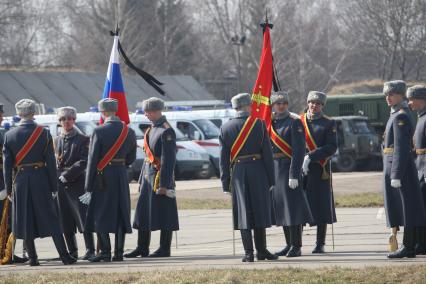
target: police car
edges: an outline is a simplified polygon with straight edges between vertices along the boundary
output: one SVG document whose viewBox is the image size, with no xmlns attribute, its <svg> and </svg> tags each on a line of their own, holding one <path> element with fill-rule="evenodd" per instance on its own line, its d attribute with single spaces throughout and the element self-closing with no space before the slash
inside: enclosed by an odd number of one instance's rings
<svg viewBox="0 0 426 284">
<path fill-rule="evenodd" d="M 177 146 L 175 174 L 177 178 L 190 178 L 192 177 L 205 179 L 211 177 L 214 171 L 210 164 L 209 154 L 200 146 L 189 139 L 171 123 L 176 133 L 176 146 Z M 151 123 L 140 110 L 130 115 L 130 127 L 135 130 L 138 143 L 138 147 L 143 147 L 144 134 L 146 130 L 151 124 Z"/>
<path fill-rule="evenodd" d="M 173 111 L 168 111 L 164 112 L 168 120 L 174 128 L 178 129 L 190 140 L 192 140 L 199 145 L 204 148 L 209 155 L 211 163 L 214 167 L 214 173 L 219 177 L 219 168 L 220 146 L 218 137 L 220 133 L 219 127 L 208 118 L 203 118 L 200 112 L 208 112 L 202 110 L 194 111 L 187 107 L 177 110 L 176 106 Z M 229 118 L 225 119 L 229 121 Z"/>
</svg>

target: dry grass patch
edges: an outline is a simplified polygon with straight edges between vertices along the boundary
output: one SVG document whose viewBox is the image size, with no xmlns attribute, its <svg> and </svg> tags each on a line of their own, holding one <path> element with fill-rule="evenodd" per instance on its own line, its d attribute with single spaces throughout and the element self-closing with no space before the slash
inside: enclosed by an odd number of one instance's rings
<svg viewBox="0 0 426 284">
<path fill-rule="evenodd" d="M 40 273 L 35 274 L 31 273 L 11 274 L 2 276 L 2 283 L 6 284 L 25 283 L 99 283 L 107 284 L 112 283 L 424 283 L 424 278 L 426 270 L 426 265 L 412 265 L 410 266 L 401 266 L 369 267 L 362 269 L 341 268 L 335 267 L 315 269 L 303 269 L 297 268 L 260 270 L 256 269 L 193 270 L 157 271 L 130 273 Z"/>
</svg>

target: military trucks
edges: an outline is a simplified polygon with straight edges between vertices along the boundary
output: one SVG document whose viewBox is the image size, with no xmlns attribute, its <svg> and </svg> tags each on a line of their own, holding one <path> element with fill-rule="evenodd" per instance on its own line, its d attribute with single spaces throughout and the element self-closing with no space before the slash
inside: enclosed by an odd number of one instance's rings
<svg viewBox="0 0 426 284">
<path fill-rule="evenodd" d="M 379 169 L 381 164 L 381 160 L 380 143 L 379 138 L 373 127 L 371 126 L 367 117 L 363 116 L 336 116 L 332 118 L 336 121 L 338 148 L 337 153 L 332 158 L 332 164 L 333 168 L 339 171 L 346 172 L 353 171 L 360 167 L 375 170 Z"/>
</svg>

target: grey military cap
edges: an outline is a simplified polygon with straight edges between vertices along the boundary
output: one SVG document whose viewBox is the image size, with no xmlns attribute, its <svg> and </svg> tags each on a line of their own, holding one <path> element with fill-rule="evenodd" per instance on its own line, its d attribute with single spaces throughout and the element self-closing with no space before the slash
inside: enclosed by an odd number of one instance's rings
<svg viewBox="0 0 426 284">
<path fill-rule="evenodd" d="M 147 99 L 142 102 L 142 108 L 144 112 L 147 111 L 160 111 L 164 110 L 165 103 L 164 102 L 162 99 L 156 97 L 152 97 Z"/>
<path fill-rule="evenodd" d="M 400 80 L 396 80 L 392 81 L 389 81 L 384 83 L 383 92 L 386 96 L 392 93 L 403 95 L 405 96 L 406 90 L 406 84 L 404 81 Z"/>
<path fill-rule="evenodd" d="M 408 99 L 421 99 L 426 100 L 426 85 L 416 85 L 407 89 L 407 90 L 406 94 Z"/>
<path fill-rule="evenodd" d="M 98 102 L 98 107 L 99 111 L 103 112 L 117 112 L 118 110 L 118 102 L 116 99 L 110 98 L 104 98 Z"/>
<path fill-rule="evenodd" d="M 326 104 L 327 96 L 325 93 L 317 91 L 311 91 L 308 93 L 307 100 L 308 104 L 311 101 L 318 101 L 324 105 Z"/>
<path fill-rule="evenodd" d="M 4 113 L 4 105 L 0 103 L 0 113 Z"/>
<path fill-rule="evenodd" d="M 76 119 L 76 116 L 77 112 L 75 108 L 71 106 L 65 106 L 67 107 L 62 107 L 57 110 L 57 117 L 59 121 L 61 118 L 68 117 Z"/>
<path fill-rule="evenodd" d="M 233 109 L 235 109 L 250 105 L 251 103 L 251 98 L 250 94 L 246 93 L 240 93 L 231 98 L 231 104 Z"/>
<path fill-rule="evenodd" d="M 18 116 L 23 117 L 25 117 L 36 114 L 35 113 L 36 108 L 36 104 L 33 100 L 29 99 L 22 99 L 16 103 L 15 106 L 16 112 Z"/>
<path fill-rule="evenodd" d="M 270 99 L 270 101 L 271 105 L 275 103 L 288 103 L 289 101 L 289 96 L 287 92 L 283 91 L 279 91 L 277 92 L 272 92 Z"/>
</svg>

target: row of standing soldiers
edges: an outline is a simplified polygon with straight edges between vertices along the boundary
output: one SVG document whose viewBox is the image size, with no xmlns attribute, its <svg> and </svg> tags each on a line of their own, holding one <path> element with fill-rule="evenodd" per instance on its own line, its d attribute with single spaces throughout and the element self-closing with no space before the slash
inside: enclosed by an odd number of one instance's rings
<svg viewBox="0 0 426 284">
<path fill-rule="evenodd" d="M 64 264 L 74 264 L 78 257 L 78 248 L 75 235 L 77 230 L 83 233 L 87 253 L 82 258 L 92 262 L 107 261 L 123 261 L 125 234 L 132 232 L 130 191 L 126 168 L 133 163 L 136 157 L 136 137 L 134 131 L 114 115 L 118 109 L 118 100 L 106 98 L 98 102 L 98 106 L 102 116 L 103 124 L 94 129 L 90 139 L 74 127 L 77 111 L 72 107 L 63 107 L 58 110 L 58 119 L 62 129 L 61 134 L 53 140 L 48 130 L 34 122 L 35 102 L 28 99 L 21 100 L 14 106 L 21 119 L 19 126 L 8 131 L 2 139 L 3 149 L 3 159 L 4 187 L 0 188 L 1 212 L 8 215 L 8 233 L 12 232 L 14 238 L 23 240 L 31 267 L 39 264 L 34 239 L 51 236 L 61 259 Z M 173 129 L 162 114 L 164 102 L 156 97 L 143 101 L 143 107 L 147 116 L 153 123 L 145 135 L 144 146 L 147 156 L 140 175 L 140 193 L 134 218 L 133 228 L 138 229 L 138 247 L 124 257 L 148 256 L 155 257 L 166 257 L 170 255 L 172 232 L 179 229 L 177 207 L 174 192 L 174 170 L 176 154 L 176 137 Z M 160 248 L 149 255 L 151 231 L 161 230 Z M 111 253 L 110 232 L 115 234 L 114 256 Z M 97 254 L 93 234 L 97 234 Z M 7 206 L 9 202 L 13 203 L 11 207 Z"/>
<path fill-rule="evenodd" d="M 327 225 L 336 222 L 336 217 L 331 176 L 330 159 L 337 149 L 336 125 L 334 121 L 323 114 L 322 109 L 326 102 L 326 95 L 320 92 L 310 91 L 307 98 L 307 112 L 300 116 L 288 112 L 288 94 L 284 92 L 273 93 L 270 100 L 273 110 L 272 124 L 269 132 L 264 122 L 253 118 L 252 111 L 259 111 L 251 106 L 251 98 L 249 94 L 240 94 L 232 98 L 232 106 L 237 110 L 235 118 L 222 126 L 220 135 L 221 151 L 221 179 L 224 191 L 232 194 L 234 225 L 234 229 L 240 230 L 245 253 L 242 262 L 254 262 L 252 238 L 253 229 L 257 260 L 269 259 L 273 260 L 279 256 L 296 257 L 301 255 L 303 227 L 307 224 L 317 227 L 316 238 L 316 245 L 312 253 L 324 253 Z M 426 96 L 426 86 L 417 85 L 407 89 L 404 81 L 385 82 L 383 92 L 391 109 L 391 114 L 385 130 L 383 145 L 384 181 L 384 197 L 388 226 L 394 228 L 404 227 L 403 245 L 399 249 L 388 254 L 388 258 L 414 257 L 418 254 L 426 254 Z M 266 247 L 265 229 L 272 225 L 283 226 L 286 244 L 282 250 L 274 254 L 270 253 Z M 407 101 L 419 116 L 415 131 Z"/>
<path fill-rule="evenodd" d="M 16 105 L 17 114 L 22 118 L 20 125 L 5 134 L 3 149 L 3 168 L 5 189 L 0 192 L 1 200 L 12 200 L 12 226 L 15 238 L 23 239 L 28 253 L 30 265 L 39 265 L 34 244 L 34 238 L 52 236 L 63 264 L 73 264 L 78 256 L 75 235 L 77 231 L 83 232 L 86 248 L 84 259 L 94 262 L 105 261 L 121 261 L 125 257 L 170 257 L 172 232 L 179 229 L 173 172 L 176 158 L 176 137 L 173 129 L 162 114 L 164 102 L 156 97 L 143 101 L 144 112 L 153 125 L 145 132 L 144 145 L 146 156 L 139 180 L 140 193 L 135 212 L 133 228 L 138 229 L 138 244 L 132 252 L 123 255 L 125 235 L 133 230 L 130 220 L 130 196 L 126 167 L 132 164 L 136 155 L 136 134 L 115 115 L 118 107 L 115 99 L 104 99 L 98 102 L 104 124 L 95 129 L 90 139 L 75 128 L 76 110 L 70 106 L 59 109 L 58 118 L 63 130 L 62 134 L 53 141 L 48 130 L 34 123 L 35 103 L 30 100 L 21 100 Z M 220 165 L 223 190 L 232 195 L 234 230 L 240 230 L 245 253 L 243 262 L 254 262 L 252 235 L 253 229 L 257 260 L 274 260 L 279 256 L 296 257 L 301 255 L 303 227 L 307 224 L 317 227 L 316 246 L 312 253 L 324 253 L 327 224 L 333 224 L 336 220 L 329 159 L 337 150 L 336 126 L 333 120 L 324 115 L 322 109 L 326 102 L 326 94 L 312 90 L 307 97 L 307 112 L 300 117 L 288 111 L 288 95 L 284 92 L 273 93 L 270 102 L 273 108 L 272 126 L 269 131 L 264 122 L 253 117 L 250 94 L 239 94 L 230 100 L 237 115 L 221 127 L 220 137 L 221 151 Z M 384 93 L 392 110 L 384 138 L 384 189 L 387 218 L 389 227 L 404 226 L 403 247 L 387 256 L 391 258 L 412 257 L 426 251 L 425 171 L 426 161 L 426 87 L 415 86 L 406 90 L 405 83 L 400 81 L 385 82 Z M 274 254 L 268 252 L 265 229 L 272 225 L 282 226 L 286 242 L 285 248 Z M 413 126 L 406 103 L 408 97 L 413 109 L 419 111 L 419 119 L 412 144 Z M 149 255 L 151 231 L 161 230 L 159 249 Z M 112 257 L 109 233 L 115 234 L 114 256 Z M 97 233 L 99 252 L 95 253 L 93 233 Z M 417 168 L 414 163 L 413 146 L 417 155 Z"/>
</svg>

